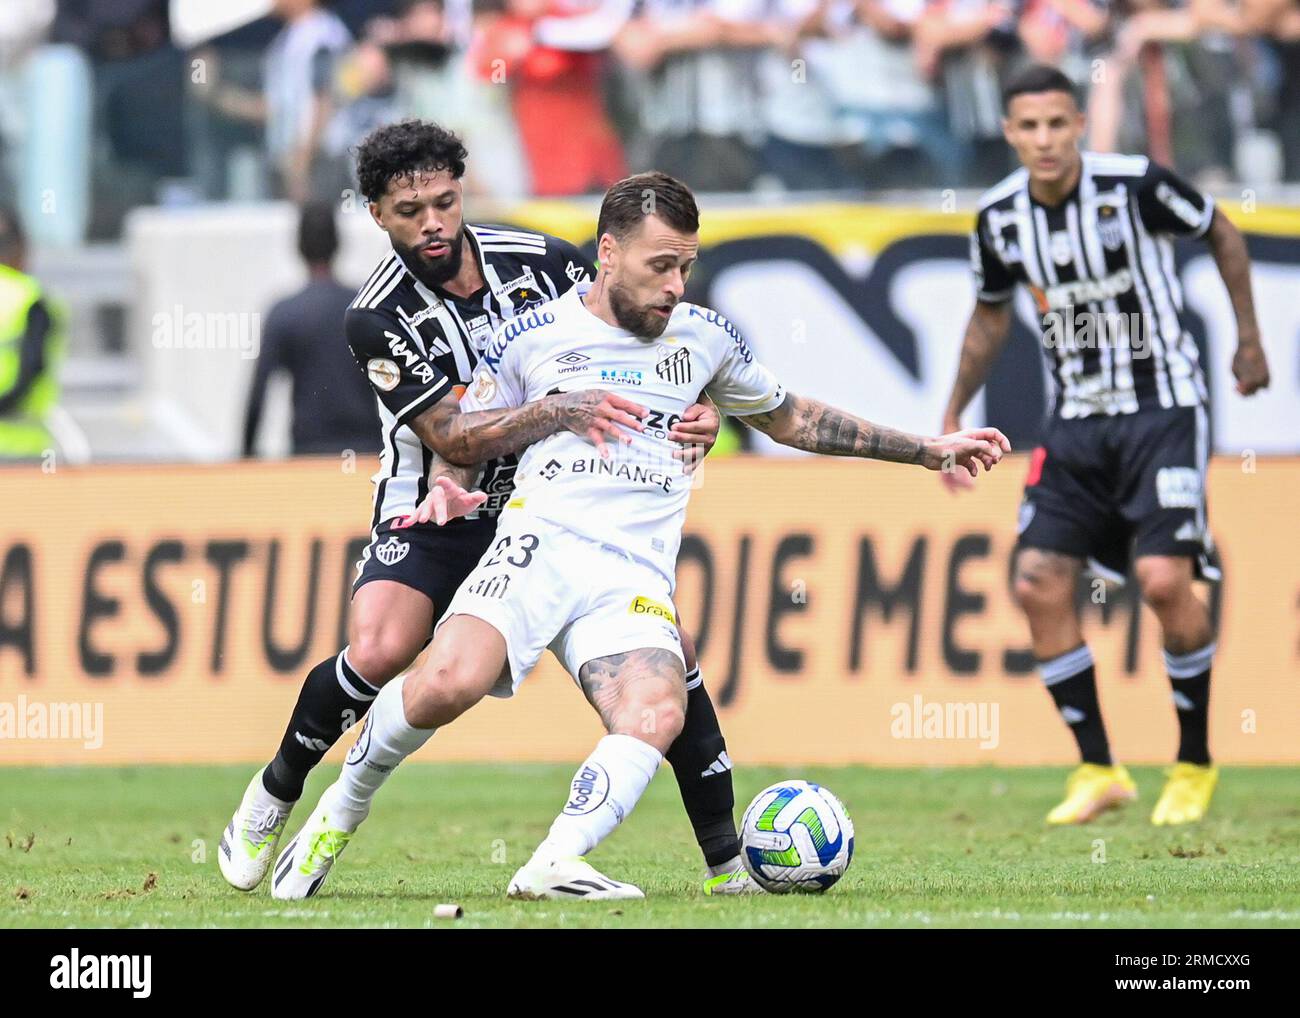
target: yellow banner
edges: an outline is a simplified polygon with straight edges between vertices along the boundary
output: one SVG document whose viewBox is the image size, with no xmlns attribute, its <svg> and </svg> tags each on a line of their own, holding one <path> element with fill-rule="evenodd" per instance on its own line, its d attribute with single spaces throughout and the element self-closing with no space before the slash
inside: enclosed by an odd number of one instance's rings
<svg viewBox="0 0 1300 1018">
<path fill-rule="evenodd" d="M 367 537 L 369 463 L 321 462 L 4 471 L 0 555 L 0 763 L 59 764 L 257 761 L 272 756 L 306 670 L 341 647 L 354 560 Z M 1014 458 L 960 499 L 943 491 L 937 476 L 912 468 L 847 461 L 740 458 L 707 463 L 693 497 L 679 568 L 677 609 L 700 645 L 704 672 L 737 762 L 939 764 L 1069 762 L 1074 744 L 1032 668 L 1025 625 L 1009 598 L 1007 579 L 1025 460 Z M 1215 598 L 1221 631 L 1212 690 L 1212 749 L 1225 762 L 1299 762 L 1300 549 L 1292 539 L 1300 459 L 1221 459 L 1211 465 L 1210 518 L 1224 557 L 1225 581 Z M 1102 591 L 1085 599 L 1085 627 L 1096 658 L 1102 702 L 1116 753 L 1128 762 L 1168 761 L 1176 745 L 1176 723 L 1154 617 L 1127 592 Z M 579 757 L 600 733 L 595 715 L 549 655 L 513 701 L 487 701 L 430 741 L 425 759 L 571 760 Z"/>
</svg>

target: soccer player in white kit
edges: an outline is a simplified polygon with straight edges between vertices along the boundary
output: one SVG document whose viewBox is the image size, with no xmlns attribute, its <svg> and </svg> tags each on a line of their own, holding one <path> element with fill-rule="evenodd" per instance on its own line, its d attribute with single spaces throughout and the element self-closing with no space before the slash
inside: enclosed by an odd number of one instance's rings
<svg viewBox="0 0 1300 1018">
<path fill-rule="evenodd" d="M 647 173 L 621 180 L 605 196 L 598 225 L 598 278 L 505 324 L 494 337 L 460 406 L 471 428 L 474 411 L 514 407 L 569 388 L 606 388 L 642 405 L 623 442 L 603 456 L 575 434 L 558 433 L 529 446 L 519 465 L 514 496 L 500 517 L 495 541 L 452 598 L 422 669 L 383 687 L 337 781 L 278 859 L 273 882 L 277 898 L 313 895 L 369 810 L 373 795 L 398 763 L 486 695 L 510 697 L 549 647 L 580 686 L 608 732 L 578 769 L 565 804 L 542 844 L 509 883 L 509 895 L 522 898 L 640 898 L 641 889 L 603 876 L 583 859 L 632 811 L 682 727 L 686 705 L 685 672 L 673 605 L 674 569 L 691 485 L 666 436 L 673 422 L 705 392 L 717 406 L 786 445 L 815 452 L 918 464 L 934 470 L 992 468 L 1010 445 L 997 429 L 981 427 L 930 440 L 875 425 L 816 400 L 787 393 L 722 315 L 681 300 L 698 248 L 698 209 L 688 187 L 663 173 Z"/>
</svg>

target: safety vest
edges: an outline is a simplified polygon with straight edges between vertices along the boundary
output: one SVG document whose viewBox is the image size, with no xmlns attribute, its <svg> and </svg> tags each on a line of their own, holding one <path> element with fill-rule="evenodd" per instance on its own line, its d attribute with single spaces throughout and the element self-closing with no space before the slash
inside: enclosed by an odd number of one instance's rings
<svg viewBox="0 0 1300 1018">
<path fill-rule="evenodd" d="M 42 370 L 17 405 L 0 417 L 0 459 L 38 458 L 55 446 L 44 419 L 59 399 L 58 368 L 65 342 L 61 309 L 47 298 L 44 303 L 52 321 L 51 329 L 46 338 Z M 9 392 L 19 376 L 22 341 L 31 307 L 44 296 L 40 284 L 31 276 L 4 265 L 0 265 L 0 394 Z"/>
</svg>

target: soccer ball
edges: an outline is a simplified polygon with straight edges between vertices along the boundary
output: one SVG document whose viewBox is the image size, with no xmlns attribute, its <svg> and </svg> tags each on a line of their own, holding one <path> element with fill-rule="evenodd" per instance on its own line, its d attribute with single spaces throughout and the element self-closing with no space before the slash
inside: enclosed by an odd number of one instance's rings
<svg viewBox="0 0 1300 1018">
<path fill-rule="evenodd" d="M 802 780 L 787 780 L 768 787 L 757 795 L 746 810 L 741 825 L 742 860 L 751 877 L 769 893 L 820 893 L 833 885 L 846 871 L 853 854 L 854 830 L 850 817 L 838 799 L 825 788 Z"/>
</svg>

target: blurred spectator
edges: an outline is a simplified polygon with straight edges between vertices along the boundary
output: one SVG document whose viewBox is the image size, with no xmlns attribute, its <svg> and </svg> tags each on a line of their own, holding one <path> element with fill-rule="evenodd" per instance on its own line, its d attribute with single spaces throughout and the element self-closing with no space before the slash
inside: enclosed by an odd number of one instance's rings
<svg viewBox="0 0 1300 1018">
<path fill-rule="evenodd" d="M 322 202 L 306 205 L 301 212 L 297 245 L 310 277 L 304 289 L 274 305 L 266 316 L 245 418 L 243 452 L 246 457 L 254 454 L 267 384 L 274 371 L 287 371 L 292 381 L 292 450 L 294 454 L 338 454 L 345 450 L 371 454 L 379 450 L 379 422 L 371 389 L 351 354 L 344 332 L 344 314 L 356 291 L 335 280 L 331 265 L 339 244 L 332 205 Z"/>
<path fill-rule="evenodd" d="M 766 13 L 773 44 L 759 59 L 761 117 L 765 135 L 761 155 L 764 172 L 773 176 L 788 190 L 830 190 L 863 186 L 864 180 L 852 142 L 856 139 L 841 115 L 843 97 L 836 90 L 837 54 L 844 52 L 845 40 L 829 28 L 827 0 L 771 0 Z M 856 82 L 864 75 L 862 66 L 849 70 L 849 79 Z"/>
<path fill-rule="evenodd" d="M 10 0 L 0 7 L 0 194 L 13 194 L 20 175 L 18 159 L 25 133 L 23 75 L 27 58 L 45 38 L 55 13 L 55 0 Z"/>
<path fill-rule="evenodd" d="M 756 52 L 773 42 L 763 0 L 642 0 L 636 15 L 615 38 L 615 53 L 639 81 L 641 150 L 632 161 L 639 167 L 653 167 L 680 178 L 699 191 L 748 190 L 758 173 L 757 149 L 762 137 Z"/>
<path fill-rule="evenodd" d="M 915 57 L 922 73 L 941 83 L 951 132 L 964 151 L 959 165 L 967 167 L 966 176 L 957 182 L 987 186 L 1011 170 L 1012 155 L 1002 136 L 1001 81 L 1006 64 L 1018 47 L 1015 13 L 1008 0 L 929 0 L 914 29 Z"/>
<path fill-rule="evenodd" d="M 47 422 L 59 399 L 57 372 L 65 343 L 60 314 L 37 280 L 26 273 L 26 241 L 14 210 L 0 207 L 0 460 L 37 459 L 55 446 Z"/>
<path fill-rule="evenodd" d="M 285 23 L 272 40 L 263 60 L 263 86 L 260 94 L 221 79 L 219 59 L 213 49 L 204 50 L 206 78 L 193 93 L 227 116 L 264 124 L 267 154 L 275 181 L 275 192 L 299 203 L 313 197 L 336 199 L 348 182 L 345 150 L 327 144 L 327 130 L 337 108 L 334 90 L 338 62 L 353 40 L 342 20 L 321 6 L 319 0 L 275 0 L 274 15 Z"/>
<path fill-rule="evenodd" d="M 484 80 L 509 83 L 514 115 L 528 163 L 532 193 L 539 196 L 560 196 L 602 191 L 628 174 L 622 147 L 607 114 L 601 86 L 604 54 L 631 14 L 631 3 L 623 0 L 508 0 L 505 14 L 487 25 L 476 47 L 475 62 Z"/>
<path fill-rule="evenodd" d="M 925 0 L 860 0 L 823 6 L 821 27 L 833 39 L 823 68 L 840 112 L 869 162 L 862 185 L 869 187 L 912 186 L 953 182 L 953 175 L 964 172 L 964 154 L 949 129 L 937 88 L 917 61 L 914 43 L 916 29 L 925 11 Z"/>
</svg>

